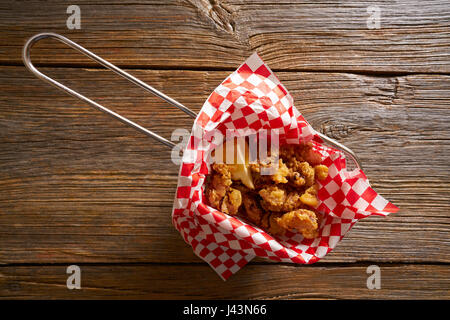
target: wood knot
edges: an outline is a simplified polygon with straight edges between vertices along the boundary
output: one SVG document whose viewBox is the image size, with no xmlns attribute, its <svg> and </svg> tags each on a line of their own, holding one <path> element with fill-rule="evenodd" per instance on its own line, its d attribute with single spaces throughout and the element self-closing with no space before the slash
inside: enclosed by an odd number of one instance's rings
<svg viewBox="0 0 450 320">
<path fill-rule="evenodd" d="M 349 136 L 352 130 L 351 129 L 348 125 L 338 122 L 331 120 L 325 122 L 321 124 L 321 133 L 322 133 L 331 138 L 335 139 L 344 138 Z"/>
<path fill-rule="evenodd" d="M 217 0 L 186 0 L 195 8 L 196 8 L 200 15 L 208 19 L 217 28 L 226 31 L 227 33 L 234 34 L 235 32 L 235 22 L 233 19 L 233 11 L 231 7 L 222 3 L 221 1 Z"/>
</svg>

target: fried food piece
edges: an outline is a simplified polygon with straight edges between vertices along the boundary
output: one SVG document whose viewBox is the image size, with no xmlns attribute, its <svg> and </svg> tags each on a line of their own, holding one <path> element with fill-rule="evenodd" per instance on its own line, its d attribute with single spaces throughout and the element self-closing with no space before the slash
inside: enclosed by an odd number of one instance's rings
<svg viewBox="0 0 450 320">
<path fill-rule="evenodd" d="M 206 192 L 206 197 L 208 200 L 209 205 L 215 208 L 219 208 L 220 206 L 221 200 L 223 199 L 224 195 L 222 195 L 214 189 L 212 188 L 207 188 L 205 194 Z"/>
<path fill-rule="evenodd" d="M 210 182 L 206 191 L 206 195 L 209 202 L 212 207 L 216 208 L 220 208 L 221 203 L 226 194 L 229 187 L 231 186 L 232 182 L 231 178 L 231 174 L 226 164 L 212 164 L 213 171 Z"/>
<path fill-rule="evenodd" d="M 311 186 L 314 184 L 315 180 L 315 171 L 307 161 L 300 163 L 300 171 L 304 177 L 306 182 L 305 185 L 307 186 Z"/>
<path fill-rule="evenodd" d="M 302 157 L 294 157 L 287 158 L 286 164 L 289 169 L 288 177 L 291 185 L 295 187 L 301 187 L 306 186 L 308 187 L 314 184 L 315 178 L 315 171 L 313 167 L 307 161 L 303 161 Z M 299 153 L 301 153 L 302 147 L 298 147 L 296 151 Z M 290 149 L 289 155 L 292 150 L 296 150 L 295 149 Z"/>
<path fill-rule="evenodd" d="M 304 177 L 299 172 L 295 171 L 291 171 L 289 175 L 289 180 L 290 184 L 294 187 L 303 187 L 306 183 L 306 181 Z"/>
<path fill-rule="evenodd" d="M 227 192 L 222 202 L 221 207 L 220 207 L 222 212 L 231 215 L 236 215 L 240 206 L 242 202 L 242 196 L 240 191 L 236 189 L 230 188 Z"/>
<path fill-rule="evenodd" d="M 304 207 L 304 203 L 301 199 L 302 195 L 303 194 L 301 190 L 300 191 L 292 190 L 294 191 L 289 192 L 283 205 L 282 211 L 284 212 L 291 211 Z"/>
<path fill-rule="evenodd" d="M 317 165 L 313 167 L 315 168 L 314 169 L 315 173 L 316 176 L 319 181 L 325 180 L 328 176 L 328 167 L 327 167 L 324 165 Z"/>
<path fill-rule="evenodd" d="M 254 163 L 250 164 L 251 171 L 255 173 L 261 177 L 265 177 L 269 176 L 272 181 L 276 183 L 287 183 L 288 181 L 287 177 L 288 177 L 290 173 L 289 169 L 280 157 L 278 160 L 278 165 L 276 168 L 273 164 L 272 159 L 270 159 L 265 163 L 257 162 L 259 163 Z M 268 170 L 272 168 L 275 172 L 271 174 L 263 174 L 261 169 L 266 169 Z"/>
<path fill-rule="evenodd" d="M 250 163 L 249 166 L 250 170 L 254 173 L 260 173 L 260 168 L 261 164 L 258 162 L 252 162 L 254 163 Z"/>
<path fill-rule="evenodd" d="M 269 232 L 275 235 L 284 235 L 286 231 L 286 229 L 281 226 L 278 222 L 277 219 L 281 217 L 276 213 L 272 213 L 269 218 Z"/>
<path fill-rule="evenodd" d="M 256 191 L 267 186 L 271 185 L 273 182 L 270 175 L 261 175 L 261 173 L 255 172 L 253 172 L 253 181 L 255 188 Z"/>
<path fill-rule="evenodd" d="M 259 194 L 262 198 L 261 204 L 264 209 L 271 211 L 278 211 L 276 212 L 282 211 L 284 203 L 286 199 L 286 191 L 283 189 L 275 185 L 272 185 L 267 187 L 260 190 Z"/>
<path fill-rule="evenodd" d="M 246 217 L 253 223 L 257 225 L 259 225 L 263 216 L 264 212 L 255 196 L 252 195 L 246 192 L 243 196 L 243 204 L 245 209 Z"/>
<path fill-rule="evenodd" d="M 299 160 L 296 158 L 292 158 L 288 160 L 286 164 L 290 171 L 289 178 L 293 178 L 297 179 L 302 178 L 303 182 L 301 184 L 297 182 L 296 185 L 299 186 L 303 186 L 305 183 L 308 187 L 314 183 L 315 175 L 315 171 L 311 165 L 307 162 L 305 161 Z"/>
<path fill-rule="evenodd" d="M 286 229 L 281 226 L 278 222 L 277 219 L 281 218 L 279 217 L 281 216 L 277 213 L 269 212 L 264 214 L 261 221 L 261 227 L 268 231 L 270 233 L 274 235 L 282 235 L 285 233 Z"/>
<path fill-rule="evenodd" d="M 320 164 L 322 160 L 322 158 L 321 154 L 315 151 L 314 150 L 312 146 L 313 146 L 311 142 L 308 142 L 308 143 L 301 145 L 300 150 L 300 154 L 303 159 L 313 166 L 316 165 Z"/>
<path fill-rule="evenodd" d="M 318 190 L 318 186 L 319 185 L 315 184 L 314 185 L 310 187 L 306 190 L 304 194 L 301 195 L 300 200 L 303 203 L 307 205 L 312 207 L 316 207 L 319 203 L 319 201 L 317 197 Z"/>
<path fill-rule="evenodd" d="M 304 203 L 302 200 L 303 193 L 303 189 L 299 190 L 290 190 L 280 186 L 274 185 L 267 187 L 260 190 L 259 193 L 262 199 L 261 202 L 261 206 L 267 211 L 281 212 L 285 212 L 295 210 L 304 207 Z"/>
<path fill-rule="evenodd" d="M 280 147 L 280 157 L 284 159 L 286 161 L 288 161 L 295 158 L 296 160 L 297 158 L 297 153 L 298 145 L 292 144 L 288 144 Z"/>
<path fill-rule="evenodd" d="M 280 217 L 275 218 L 275 220 L 281 227 L 289 230 L 294 229 L 301 233 L 305 238 L 310 239 L 314 238 L 318 236 L 318 226 L 316 214 L 312 211 L 304 209 L 300 209 L 286 213 Z"/>
<path fill-rule="evenodd" d="M 254 193 L 254 190 L 253 190 L 249 188 L 245 185 L 243 183 L 237 182 L 233 182 L 232 187 L 235 189 L 239 190 L 241 193 L 243 198 L 244 198 L 244 194 L 250 193 Z"/>
<path fill-rule="evenodd" d="M 227 183 L 231 182 L 231 173 L 230 168 L 227 164 L 219 163 L 214 163 L 212 166 L 213 170 L 218 173 L 222 176 L 227 180 Z"/>
<path fill-rule="evenodd" d="M 298 144 L 284 145 L 280 147 L 280 156 L 287 162 L 288 162 L 294 159 L 298 161 L 307 161 L 311 165 L 316 165 L 320 164 L 322 160 L 322 156 L 318 152 L 314 151 L 312 143 L 308 142 L 309 143 Z"/>
<path fill-rule="evenodd" d="M 276 183 L 286 183 L 288 182 L 287 177 L 290 173 L 290 171 L 285 164 L 284 164 L 282 159 L 279 159 L 279 165 L 276 171 L 272 176 L 272 180 Z"/>
<path fill-rule="evenodd" d="M 223 212 L 228 214 L 233 215 L 237 214 L 239 208 L 242 202 L 242 196 L 240 191 L 231 187 L 232 184 L 230 167 L 225 164 L 213 164 L 212 167 L 213 171 L 210 182 L 206 191 L 206 196 L 211 206 L 217 209 L 219 209 Z"/>
</svg>

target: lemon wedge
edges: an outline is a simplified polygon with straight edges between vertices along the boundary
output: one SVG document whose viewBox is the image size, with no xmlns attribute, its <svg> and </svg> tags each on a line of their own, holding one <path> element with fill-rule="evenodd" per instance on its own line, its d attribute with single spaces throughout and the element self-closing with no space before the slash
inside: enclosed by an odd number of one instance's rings
<svg viewBox="0 0 450 320">
<path fill-rule="evenodd" d="M 227 164 L 230 170 L 232 180 L 239 180 L 246 186 L 251 189 L 255 189 L 253 182 L 251 171 L 249 165 L 249 147 L 244 137 L 234 138 L 231 143 L 231 140 L 225 141 L 222 145 L 217 147 L 213 152 L 214 159 L 221 159 L 222 163 Z"/>
</svg>

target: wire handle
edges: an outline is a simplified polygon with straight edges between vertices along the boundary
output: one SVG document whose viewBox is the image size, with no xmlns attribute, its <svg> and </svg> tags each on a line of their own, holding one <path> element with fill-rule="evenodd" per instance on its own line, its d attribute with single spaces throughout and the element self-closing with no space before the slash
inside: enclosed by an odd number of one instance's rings
<svg viewBox="0 0 450 320">
<path fill-rule="evenodd" d="M 57 81 L 40 72 L 31 62 L 30 51 L 34 44 L 43 39 L 48 38 L 56 39 L 61 42 L 76 50 L 138 86 L 160 98 L 172 105 L 178 108 L 193 118 L 196 118 L 197 114 L 182 104 L 166 95 L 154 88 L 88 50 L 74 42 L 63 36 L 55 33 L 41 33 L 33 36 L 24 45 L 22 54 L 25 66 L 36 76 L 70 95 L 87 103 L 96 109 L 101 111 L 111 116 L 169 147 L 172 148 L 176 146 L 176 144 L 124 117 L 107 108 L 71 89 Z M 335 140 L 319 132 L 316 133 L 326 142 L 348 154 L 358 168 L 362 169 L 361 162 L 353 151 Z"/>
<path fill-rule="evenodd" d="M 140 87 L 164 100 L 169 103 L 178 108 L 190 116 L 196 118 L 196 113 L 175 100 L 167 96 L 161 92 L 114 65 L 74 42 L 63 36 L 53 33 L 40 33 L 30 38 L 23 47 L 23 60 L 26 67 L 36 76 L 70 95 L 83 101 L 95 108 L 115 118 L 124 123 L 153 138 L 171 148 L 173 148 L 176 144 L 124 117 L 71 89 L 57 81 L 40 72 L 31 62 L 30 53 L 32 46 L 39 41 L 46 38 L 51 38 L 56 39 L 90 58 L 116 73 Z"/>
</svg>

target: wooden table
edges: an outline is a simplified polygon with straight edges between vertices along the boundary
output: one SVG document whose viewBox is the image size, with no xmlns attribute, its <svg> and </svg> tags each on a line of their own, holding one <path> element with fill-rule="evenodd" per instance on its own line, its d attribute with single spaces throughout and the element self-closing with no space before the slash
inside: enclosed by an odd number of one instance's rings
<svg viewBox="0 0 450 320">
<path fill-rule="evenodd" d="M 447 1 L 323 1 L 316 5 L 307 1 L 198 1 L 75 1 L 81 10 L 81 29 L 67 30 L 67 1 L 28 1 L 3 1 L 0 5 L 0 282 L 0 298 L 143 298 L 147 299 L 212 298 L 269 299 L 340 298 L 410 298 L 417 299 L 450 298 L 449 202 L 450 172 L 450 6 Z M 214 88 L 254 51 L 258 52 L 292 94 L 298 108 L 315 128 L 347 145 L 359 155 L 373 187 L 402 210 L 386 218 L 371 217 L 357 223 L 336 249 L 319 262 L 310 266 L 275 263 L 257 258 L 225 283 L 195 255 L 171 224 L 171 212 L 179 167 L 171 163 L 169 149 L 38 80 L 27 71 L 21 61 L 21 48 L 28 37 L 43 30 L 61 33 L 197 111 Z M 191 128 L 192 119 L 55 41 L 48 40 L 36 45 L 32 60 L 51 76 L 146 127 L 168 137 L 175 128 Z M 68 290 L 66 269 L 70 264 L 81 267 L 81 290 Z M 370 264 L 381 267 L 381 289 L 368 290 L 366 284 Z M 369 29 L 367 7 L 375 5 L 380 9 L 380 29 Z"/>
</svg>

